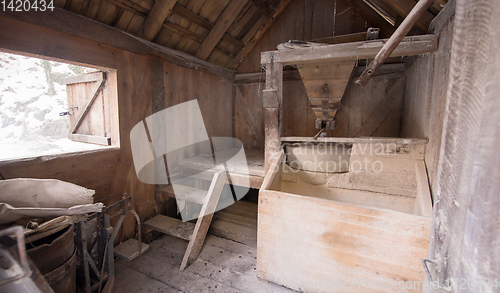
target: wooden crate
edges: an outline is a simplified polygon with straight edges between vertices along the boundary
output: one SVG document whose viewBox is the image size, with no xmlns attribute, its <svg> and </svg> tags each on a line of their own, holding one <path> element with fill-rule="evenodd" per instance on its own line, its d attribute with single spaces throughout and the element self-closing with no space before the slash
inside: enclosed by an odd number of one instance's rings
<svg viewBox="0 0 500 293">
<path fill-rule="evenodd" d="M 291 172 L 283 152 L 274 162 L 266 176 L 259 194 L 257 273 L 260 278 L 303 292 L 421 292 L 425 275 L 421 259 L 426 257 L 430 232 L 432 208 L 424 162 L 419 154 L 423 154 L 420 147 L 411 146 L 404 148 L 398 147 L 399 152 L 393 152 L 394 157 L 385 153 L 375 158 L 392 164 L 385 175 L 406 178 L 400 174 L 407 174 L 409 178 L 414 178 L 416 186 L 399 189 L 400 180 L 394 180 L 396 193 L 387 184 L 390 180 L 375 180 L 372 186 L 365 181 L 358 185 L 349 179 L 332 183 L 332 178 L 350 178 L 352 172 L 341 174 L 315 174 L 319 178 L 313 179 L 314 174 L 299 171 Z M 413 175 L 410 168 L 402 169 L 397 167 L 395 156 L 402 157 L 404 164 L 412 163 Z M 406 193 L 414 188 L 416 194 Z M 355 175 L 351 180 L 359 180 Z M 360 147 L 354 143 L 353 148 Z M 351 160 L 356 156 L 354 151 Z"/>
</svg>

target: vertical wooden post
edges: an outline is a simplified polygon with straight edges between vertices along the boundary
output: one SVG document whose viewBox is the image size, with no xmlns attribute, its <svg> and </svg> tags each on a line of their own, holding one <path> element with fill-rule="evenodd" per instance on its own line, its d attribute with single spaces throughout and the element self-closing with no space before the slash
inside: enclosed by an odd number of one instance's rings
<svg viewBox="0 0 500 293">
<path fill-rule="evenodd" d="M 280 140 L 281 132 L 281 119 L 280 106 L 282 103 L 283 69 L 283 64 L 273 62 L 272 56 L 270 57 L 271 62 L 266 64 L 266 87 L 263 93 L 264 115 L 265 137 L 265 171 L 267 172 L 272 162 L 274 157 L 278 155 L 281 148 Z"/>
</svg>

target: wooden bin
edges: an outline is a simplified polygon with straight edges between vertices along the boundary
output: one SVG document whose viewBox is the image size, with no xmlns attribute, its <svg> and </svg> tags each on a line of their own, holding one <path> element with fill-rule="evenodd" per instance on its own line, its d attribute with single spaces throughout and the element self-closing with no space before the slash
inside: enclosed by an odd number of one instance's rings
<svg viewBox="0 0 500 293">
<path fill-rule="evenodd" d="M 380 161 L 387 168 L 381 172 L 371 172 L 365 168 L 347 173 L 333 174 L 293 170 L 286 164 L 286 156 L 284 152 L 275 160 L 265 178 L 259 194 L 257 271 L 260 278 L 303 292 L 417 292 L 422 290 L 425 273 L 421 259 L 427 256 L 432 211 L 431 200 L 423 158 L 425 144 L 406 144 L 400 139 L 392 150 L 373 154 L 360 153 L 367 143 L 359 143 L 354 143 L 350 160 L 350 169 L 358 159 Z"/>
</svg>

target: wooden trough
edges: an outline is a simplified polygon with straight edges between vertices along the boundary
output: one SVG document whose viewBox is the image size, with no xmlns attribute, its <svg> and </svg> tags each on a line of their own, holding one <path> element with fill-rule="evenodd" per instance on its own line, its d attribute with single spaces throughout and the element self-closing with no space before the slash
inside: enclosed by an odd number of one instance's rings
<svg viewBox="0 0 500 293">
<path fill-rule="evenodd" d="M 426 140 L 385 139 L 350 139 L 328 138 L 313 144 L 307 142 L 308 150 L 311 145 L 344 143 L 350 147 L 349 173 L 314 172 L 289 166 L 291 153 L 286 155 L 287 146 L 274 161 L 264 180 L 259 196 L 258 227 L 258 245 L 257 271 L 260 278 L 303 292 L 417 292 L 422 290 L 425 273 L 421 259 L 426 257 L 430 233 L 432 206 L 423 157 Z M 292 138 L 281 138 L 291 144 Z M 340 155 L 332 154 L 332 161 Z M 295 149 L 303 143 L 294 144 Z"/>
</svg>

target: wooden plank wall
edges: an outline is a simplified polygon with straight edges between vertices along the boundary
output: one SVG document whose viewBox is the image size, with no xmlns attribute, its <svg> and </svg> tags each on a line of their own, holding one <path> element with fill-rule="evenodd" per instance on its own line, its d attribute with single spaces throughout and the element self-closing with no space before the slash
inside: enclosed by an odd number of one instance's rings
<svg viewBox="0 0 500 293">
<path fill-rule="evenodd" d="M 402 132 L 403 137 L 414 138 L 428 138 L 429 142 L 426 148 L 425 160 L 428 172 L 431 188 L 435 193 L 434 183 L 436 179 L 439 154 L 443 129 L 444 115 L 446 108 L 446 93 L 448 85 L 449 77 L 450 60 L 452 47 L 454 20 L 445 18 L 450 9 L 455 9 L 450 5 L 437 16 L 434 23 L 438 30 L 435 33 L 439 34 L 439 44 L 438 50 L 430 54 L 412 57 L 406 61 L 407 73 L 407 81 L 404 105 Z"/>
<path fill-rule="evenodd" d="M 0 163 L 0 172 L 6 178 L 24 177 L 39 178 L 53 178 L 75 183 L 97 190 L 96 197 L 103 198 L 104 204 L 110 204 L 120 199 L 125 192 L 131 193 L 133 206 L 144 221 L 155 213 L 154 185 L 144 184 L 138 181 L 133 165 L 130 144 L 130 129 L 143 119 L 166 106 L 198 98 L 209 136 L 231 136 L 233 132 L 232 127 L 232 82 L 224 78 L 175 65 L 158 58 L 144 56 L 79 37 L 0 16 L 0 48 L 5 51 L 40 57 L 51 58 L 66 62 L 104 67 L 116 70 L 117 76 L 120 140 L 120 149 L 101 152 L 77 153 L 60 156 L 52 156 Z M 125 235 L 131 235 L 135 229 L 135 219 L 129 213 L 125 221 Z"/>
<path fill-rule="evenodd" d="M 287 7 L 283 13 L 279 15 L 269 30 L 256 45 L 237 69 L 239 73 L 245 73 L 260 72 L 260 53 L 264 51 L 276 50 L 276 46 L 291 39 L 300 40 L 309 40 L 366 31 L 369 26 L 375 26 L 350 7 L 346 0 L 318 1 L 297 0 L 291 2 Z"/>
<path fill-rule="evenodd" d="M 405 82 L 404 72 L 376 76 L 364 87 L 360 87 L 354 84 L 354 80 L 350 81 L 341 103 L 341 107 L 337 114 L 337 127 L 333 130 L 327 132 L 328 136 L 343 137 L 375 136 L 380 137 L 399 137 L 400 133 L 401 116 L 403 109 L 403 102 Z M 296 136 L 313 137 L 317 132 L 315 125 L 315 116 L 310 106 L 303 83 L 299 79 L 298 80 L 284 81 L 283 92 L 283 120 L 282 136 Z M 265 87 L 262 82 L 242 85 L 244 97 L 256 120 L 263 131 L 262 91 Z M 263 148 L 252 133 L 247 121 L 243 115 L 242 110 L 236 106 L 235 127 L 236 138 L 240 139 L 246 148 Z"/>
<path fill-rule="evenodd" d="M 427 258 L 435 261 L 427 264 L 434 283 L 424 292 L 435 292 L 438 286 L 445 291 L 456 292 L 467 286 L 468 291 L 496 292 L 500 270 L 499 229 L 500 217 L 498 211 L 500 207 L 500 157 L 498 153 L 500 134 L 498 125 L 500 114 L 499 86 L 500 58 L 498 48 L 500 44 L 500 27 L 497 20 L 500 10 L 500 1 L 455 1 L 451 0 L 431 24 L 440 35 L 439 50 L 432 54 L 416 60 L 410 65 L 408 73 L 407 110 L 404 122 L 404 135 L 411 136 L 418 134 L 429 137 L 429 143 L 425 158 L 428 170 L 434 204 L 434 217 Z"/>
</svg>

